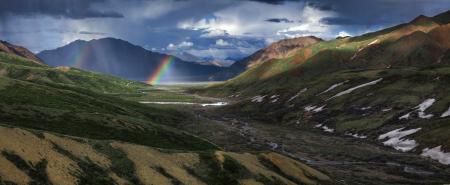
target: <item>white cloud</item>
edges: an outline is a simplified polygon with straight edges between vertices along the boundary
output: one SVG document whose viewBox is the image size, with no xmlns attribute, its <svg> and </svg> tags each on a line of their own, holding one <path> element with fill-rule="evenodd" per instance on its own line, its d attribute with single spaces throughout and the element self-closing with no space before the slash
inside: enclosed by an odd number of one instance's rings
<svg viewBox="0 0 450 185">
<path fill-rule="evenodd" d="M 337 36 L 338 37 L 345 37 L 352 36 L 350 34 L 344 31 L 340 31 Z"/>
<path fill-rule="evenodd" d="M 322 23 L 321 21 L 323 18 L 335 16 L 333 12 L 328 11 L 324 11 L 308 6 L 304 6 L 300 16 L 301 23 L 299 25 L 290 27 L 284 29 L 278 30 L 276 34 L 282 36 L 289 38 L 304 36 L 308 36 L 312 35 L 322 37 L 327 36 L 331 30 L 331 26 Z"/>
<path fill-rule="evenodd" d="M 97 5 L 100 10 L 109 9 L 113 10 L 118 11 L 131 20 L 136 21 L 147 19 L 156 19 L 168 14 L 169 13 L 176 10 L 181 9 L 185 7 L 187 3 L 185 2 L 179 2 L 171 0 L 162 0 L 140 1 L 121 1 L 111 0 L 108 4 L 102 3 Z"/>
<path fill-rule="evenodd" d="M 187 47 L 192 47 L 194 45 L 193 42 L 184 41 L 182 42 L 177 46 L 180 47 L 184 47 L 182 48 Z"/>
<path fill-rule="evenodd" d="M 186 41 L 184 41 L 178 44 L 178 45 L 171 43 L 170 42 L 166 48 L 168 49 L 166 50 L 170 50 L 185 49 L 190 48 L 194 46 L 194 43 L 192 42 Z"/>
<path fill-rule="evenodd" d="M 337 16 L 335 12 L 323 10 L 310 6 L 303 2 L 287 2 L 281 5 L 271 5 L 271 4 L 249 1 L 214 12 L 213 16 L 197 20 L 189 19 L 178 23 L 178 28 L 184 29 L 202 31 L 201 37 L 218 37 L 228 35 L 233 37 L 240 36 L 261 37 L 265 38 L 270 42 L 285 38 L 289 38 L 314 35 L 319 37 L 334 38 L 333 29 L 339 26 L 327 25 L 320 21 L 324 18 Z M 295 21 L 288 23 L 283 22 L 277 23 L 270 23 L 264 20 L 273 19 L 274 18 L 281 18 Z"/>
<path fill-rule="evenodd" d="M 175 50 L 177 48 L 175 44 L 171 43 L 169 45 L 168 43 L 167 49 L 170 50 Z"/>
<path fill-rule="evenodd" d="M 208 38 L 215 37 L 225 36 L 229 35 L 225 30 L 221 30 L 217 29 L 215 30 L 208 30 L 203 32 L 200 37 L 204 37 Z"/>
<path fill-rule="evenodd" d="M 251 1 L 249 1 L 214 12 L 213 16 L 197 20 L 189 19 L 178 23 L 178 28 L 203 31 L 202 37 L 214 37 L 226 35 L 235 36 L 271 37 L 279 37 L 284 35 L 283 30 L 285 30 L 286 34 L 293 34 L 290 32 L 298 32 L 298 28 L 301 28 L 301 31 L 307 30 L 320 31 L 326 31 L 322 24 L 320 24 L 320 19 L 330 15 L 323 11 L 307 6 L 302 2 L 287 2 L 281 5 L 277 5 L 275 6 L 270 4 Z M 300 23 L 270 23 L 264 20 L 273 18 L 284 18 L 296 21 Z M 279 35 L 275 34 L 281 30 L 282 30 Z"/>
<path fill-rule="evenodd" d="M 228 46 L 232 45 L 228 42 L 222 39 L 218 39 L 217 41 L 216 39 L 215 45 L 220 46 Z"/>
<path fill-rule="evenodd" d="M 213 17 L 215 18 L 204 18 L 196 22 L 192 20 L 185 21 L 178 24 L 178 27 L 182 29 L 199 30 L 203 30 L 203 35 L 202 33 L 201 37 L 215 37 L 228 35 L 228 32 L 235 33 L 236 33 L 237 29 L 236 25 L 235 24 L 225 23 L 223 19 L 221 18 Z"/>
<path fill-rule="evenodd" d="M 196 56 L 203 58 L 213 58 L 219 60 L 224 60 L 228 58 L 230 56 L 244 56 L 248 54 L 249 53 L 243 53 L 242 50 L 234 48 L 227 48 L 223 49 L 217 48 L 209 48 L 207 49 L 196 49 L 186 50 L 186 52 L 190 53 Z M 253 52 L 255 51 L 253 50 L 252 50 Z"/>
</svg>

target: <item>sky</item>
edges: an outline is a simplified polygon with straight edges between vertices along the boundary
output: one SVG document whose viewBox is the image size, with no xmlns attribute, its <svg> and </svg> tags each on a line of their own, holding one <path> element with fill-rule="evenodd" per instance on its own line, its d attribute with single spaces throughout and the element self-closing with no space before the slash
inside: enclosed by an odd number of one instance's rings
<svg viewBox="0 0 450 185">
<path fill-rule="evenodd" d="M 235 60 L 246 56 L 280 39 L 311 35 L 327 39 L 332 39 L 338 36 L 352 36 L 374 31 L 409 21 L 420 14 L 432 16 L 450 9 L 450 0 L 1 0 L 0 5 L 0 40 L 5 40 L 15 44 L 24 46 L 34 52 L 60 47 L 78 39 L 87 40 L 109 37 L 119 38 L 141 46 L 149 50 L 165 53 L 187 52 L 202 58 L 221 60 Z"/>
</svg>

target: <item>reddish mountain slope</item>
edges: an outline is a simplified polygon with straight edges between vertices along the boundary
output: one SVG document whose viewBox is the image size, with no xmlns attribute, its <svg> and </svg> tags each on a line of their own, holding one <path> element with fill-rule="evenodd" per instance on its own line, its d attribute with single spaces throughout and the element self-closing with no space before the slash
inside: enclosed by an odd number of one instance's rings
<svg viewBox="0 0 450 185">
<path fill-rule="evenodd" d="M 229 79 L 238 75 L 246 70 L 246 69 L 255 65 L 267 62 L 273 59 L 279 59 L 288 57 L 296 55 L 299 50 L 317 43 L 323 41 L 322 39 L 312 36 L 307 37 L 303 37 L 288 39 L 281 40 L 271 44 L 267 47 L 262 49 L 247 57 L 235 63 L 229 67 L 211 77 L 216 80 L 224 80 Z"/>
<path fill-rule="evenodd" d="M 38 64 L 40 64 L 44 65 L 44 64 L 40 58 L 39 58 L 30 51 L 27 49 L 23 47 L 14 45 L 9 43 L 5 41 L 0 41 L 0 52 L 3 52 L 17 55 L 31 60 Z"/>
</svg>

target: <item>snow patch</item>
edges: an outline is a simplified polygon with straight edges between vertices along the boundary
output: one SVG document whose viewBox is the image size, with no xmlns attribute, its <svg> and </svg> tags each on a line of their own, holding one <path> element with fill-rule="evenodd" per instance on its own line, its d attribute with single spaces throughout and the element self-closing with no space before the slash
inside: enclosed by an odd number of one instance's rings
<svg viewBox="0 0 450 185">
<path fill-rule="evenodd" d="M 379 40 L 377 39 L 373 41 L 366 46 L 368 46 L 373 45 L 379 42 Z"/>
<path fill-rule="evenodd" d="M 146 101 L 142 101 L 138 103 L 145 104 L 155 104 L 170 105 L 193 105 L 197 103 L 187 102 L 152 102 Z"/>
<path fill-rule="evenodd" d="M 368 137 L 364 135 L 360 135 L 356 133 L 354 134 L 350 133 L 346 133 L 345 135 L 355 137 L 353 138 L 364 139 Z"/>
<path fill-rule="evenodd" d="M 362 107 L 361 110 L 368 110 L 372 108 L 371 106 L 366 106 L 368 107 Z"/>
<path fill-rule="evenodd" d="M 319 112 L 323 111 L 325 106 L 327 105 L 323 105 L 323 106 L 313 109 L 312 111 L 316 113 Z"/>
<path fill-rule="evenodd" d="M 437 99 L 432 98 L 428 99 L 427 99 L 423 102 L 414 108 L 415 110 L 412 111 L 398 118 L 401 120 L 403 119 L 407 119 L 409 118 L 411 113 L 415 112 L 419 112 L 418 113 L 419 118 L 425 119 L 429 119 L 435 115 L 431 114 L 426 114 L 425 112 L 428 108 L 432 106 L 436 100 Z"/>
<path fill-rule="evenodd" d="M 332 129 L 326 126 L 322 126 L 322 129 L 326 132 L 328 132 L 333 133 L 334 131 L 334 129 Z"/>
<path fill-rule="evenodd" d="M 273 95 L 269 98 L 271 99 L 271 103 L 275 103 L 278 102 L 279 98 L 280 95 Z"/>
<path fill-rule="evenodd" d="M 289 102 L 296 98 L 302 94 L 307 91 L 307 88 L 305 88 L 303 89 L 289 99 L 287 102 Z"/>
<path fill-rule="evenodd" d="M 328 99 L 329 100 L 343 95 L 348 94 L 360 88 L 368 86 L 374 85 L 383 80 L 383 78 L 381 78 L 364 84 L 362 84 L 357 86 L 346 90 L 339 93 L 335 95 Z"/>
<path fill-rule="evenodd" d="M 274 150 L 278 148 L 280 146 L 276 143 L 271 142 L 267 144 L 271 147 L 271 150 Z"/>
<path fill-rule="evenodd" d="M 223 102 L 209 103 L 201 103 L 203 104 L 188 102 L 154 102 L 146 101 L 142 101 L 138 103 L 145 104 L 152 104 L 169 105 L 200 105 L 204 107 L 209 106 L 224 106 L 228 104 L 227 102 Z"/>
<path fill-rule="evenodd" d="M 259 103 L 262 102 L 267 95 L 262 95 L 264 96 L 258 95 L 256 96 L 254 96 L 251 100 L 251 102 L 255 102 Z"/>
<path fill-rule="evenodd" d="M 431 98 L 426 100 L 416 107 L 418 109 L 419 113 L 419 117 L 421 118 L 428 119 L 434 116 L 432 115 L 434 114 L 425 114 L 425 110 L 432 106 L 436 100 L 433 98 Z"/>
<path fill-rule="evenodd" d="M 324 131 L 326 132 L 333 133 L 334 131 L 334 129 L 328 127 L 323 125 L 324 124 L 318 124 L 313 127 L 315 128 L 320 128 Z"/>
<path fill-rule="evenodd" d="M 200 105 L 204 107 L 209 106 L 224 106 L 228 104 L 227 102 L 218 102 L 216 103 L 205 103 Z"/>
<path fill-rule="evenodd" d="M 386 108 L 381 110 L 383 111 L 381 112 L 388 112 L 392 110 L 392 108 Z"/>
<path fill-rule="evenodd" d="M 323 111 L 325 106 L 327 105 L 320 106 L 322 107 L 313 106 L 309 105 L 310 106 L 306 106 L 304 109 L 305 111 L 310 112 L 311 112 L 311 111 L 316 113 L 319 112 Z"/>
<path fill-rule="evenodd" d="M 316 95 L 317 96 L 321 95 L 330 91 L 342 85 L 347 82 L 349 81 L 344 81 L 346 82 L 342 82 L 340 83 L 334 84 L 324 91 Z"/>
<path fill-rule="evenodd" d="M 430 157 L 432 159 L 437 160 L 442 164 L 449 165 L 450 163 L 450 153 L 445 153 L 441 150 L 441 146 L 437 146 L 437 147 L 429 149 L 429 148 L 424 148 L 421 155 L 426 157 Z"/>
<path fill-rule="evenodd" d="M 442 118 L 450 116 L 450 108 L 449 106 L 448 110 L 441 115 Z"/>
<path fill-rule="evenodd" d="M 404 152 L 410 151 L 418 145 L 415 140 L 412 140 L 404 138 L 404 137 L 415 133 L 420 130 L 422 129 L 420 128 L 419 128 L 401 131 L 405 128 L 400 128 L 398 129 L 397 129 L 381 135 L 377 138 L 380 140 L 389 139 L 385 141 L 382 143 L 386 146 L 390 146 L 397 150 Z"/>
<path fill-rule="evenodd" d="M 240 96 L 240 93 L 238 93 L 228 96 L 231 98 L 235 97 L 236 98 Z"/>
<path fill-rule="evenodd" d="M 398 118 L 401 120 L 406 119 L 409 119 L 411 113 L 408 113 L 404 115 Z"/>
<path fill-rule="evenodd" d="M 310 111 L 311 111 L 317 108 L 317 106 L 313 106 L 309 105 L 305 107 L 304 110 L 309 112 Z"/>
</svg>

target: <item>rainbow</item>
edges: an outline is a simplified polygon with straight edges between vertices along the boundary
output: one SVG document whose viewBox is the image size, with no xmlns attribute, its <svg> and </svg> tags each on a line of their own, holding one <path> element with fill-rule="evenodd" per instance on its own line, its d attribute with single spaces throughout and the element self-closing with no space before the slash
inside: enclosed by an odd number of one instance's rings
<svg viewBox="0 0 450 185">
<path fill-rule="evenodd" d="M 69 60 L 70 63 L 67 65 L 71 67 L 82 68 L 86 61 L 87 61 L 87 57 L 92 53 L 92 49 L 88 44 L 84 44 L 76 54 L 72 56 L 74 58 L 69 59 Z"/>
<path fill-rule="evenodd" d="M 153 73 L 146 81 L 147 84 L 155 85 L 159 83 L 162 77 L 166 72 L 169 68 L 170 64 L 173 62 L 174 58 L 175 57 L 171 56 L 168 55 L 164 57 L 162 61 L 157 68 Z"/>
</svg>

